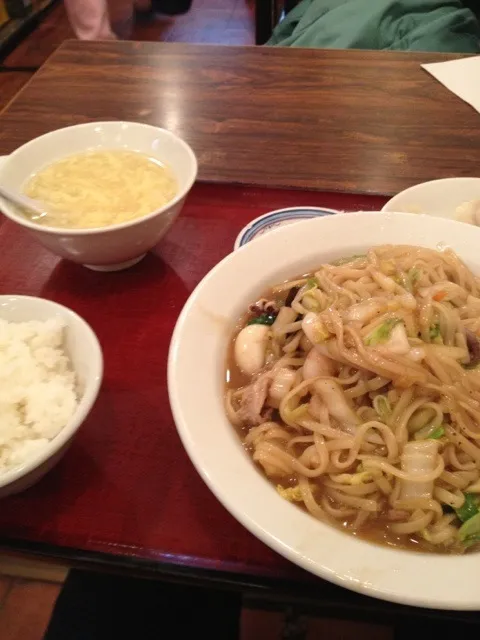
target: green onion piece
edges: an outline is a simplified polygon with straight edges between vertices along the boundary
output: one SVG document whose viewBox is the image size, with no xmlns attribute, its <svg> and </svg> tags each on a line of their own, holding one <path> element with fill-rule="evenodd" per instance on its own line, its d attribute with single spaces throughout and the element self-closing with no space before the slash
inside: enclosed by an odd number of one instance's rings
<svg viewBox="0 0 480 640">
<path fill-rule="evenodd" d="M 314 277 L 310 278 L 308 278 L 307 281 L 306 286 L 308 290 L 311 289 L 317 288 L 318 286 L 318 282 L 316 278 Z"/>
<path fill-rule="evenodd" d="M 440 425 L 441 426 L 436 427 L 430 424 L 423 427 L 414 433 L 414 439 L 416 440 L 435 439 L 439 439 L 443 437 L 445 433 L 444 427 Z"/>
<path fill-rule="evenodd" d="M 369 346 L 373 346 L 379 343 L 387 341 L 390 336 L 393 329 L 401 320 L 397 318 L 392 318 L 387 320 L 368 335 L 365 339 L 365 344 Z"/>
<path fill-rule="evenodd" d="M 464 540 L 463 541 L 464 546 L 467 548 L 480 542 L 480 532 L 479 534 L 475 534 L 468 537 Z"/>
<path fill-rule="evenodd" d="M 402 272 L 401 271 L 398 275 L 398 284 L 407 290 L 411 292 L 411 287 L 410 282 L 407 275 Z"/>
<path fill-rule="evenodd" d="M 407 276 L 411 285 L 413 286 L 418 280 L 421 276 L 421 272 L 418 268 L 414 267 L 412 267 L 408 272 Z"/>
<path fill-rule="evenodd" d="M 275 321 L 276 317 L 275 315 L 267 314 L 261 314 L 260 316 L 256 317 L 250 319 L 247 324 L 249 325 L 253 325 L 258 324 L 272 326 Z"/>
<path fill-rule="evenodd" d="M 440 327 L 439 323 L 434 323 L 436 324 L 431 325 L 429 331 L 429 336 L 430 340 L 434 341 L 438 338 L 441 337 Z"/>
<path fill-rule="evenodd" d="M 392 412 L 391 406 L 386 396 L 379 394 L 374 398 L 373 402 L 373 406 L 375 410 L 379 417 L 385 420 L 389 418 Z"/>
<path fill-rule="evenodd" d="M 443 426 L 440 425 L 433 430 L 428 437 L 428 439 L 438 439 L 442 438 L 445 434 L 445 430 Z"/>
<path fill-rule="evenodd" d="M 400 280 L 399 284 L 405 288 L 405 289 L 411 293 L 413 293 L 414 287 L 415 284 L 420 277 L 421 273 L 417 268 L 413 267 L 408 272 L 406 275 L 401 275 L 399 279 Z"/>
<path fill-rule="evenodd" d="M 475 517 L 479 516 L 478 523 L 478 532 L 480 535 L 480 514 L 478 506 L 478 499 L 475 494 L 465 493 L 465 501 L 463 505 L 459 508 L 455 510 L 457 517 L 465 524 L 471 520 Z M 461 532 L 465 525 L 461 525 L 460 532 Z M 467 530 L 466 536 L 471 535 Z M 472 531 L 472 533 L 477 533 L 477 531 Z"/>
<path fill-rule="evenodd" d="M 469 541 L 474 542 L 479 535 L 480 537 L 480 513 L 478 513 L 467 520 L 460 528 L 458 532 L 459 539 L 463 542 L 468 545 Z"/>
</svg>

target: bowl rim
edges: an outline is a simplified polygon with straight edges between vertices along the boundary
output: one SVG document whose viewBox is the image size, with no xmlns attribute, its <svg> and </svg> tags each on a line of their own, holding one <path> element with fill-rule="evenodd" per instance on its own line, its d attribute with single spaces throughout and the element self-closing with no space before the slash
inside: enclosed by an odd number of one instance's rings
<svg viewBox="0 0 480 640">
<path fill-rule="evenodd" d="M 77 313 L 64 305 L 47 299 L 24 295 L 0 295 L 0 305 L 5 302 L 21 300 L 33 304 L 41 304 L 51 308 L 55 312 L 60 312 L 61 316 L 67 320 L 72 317 L 79 325 L 92 349 L 93 368 L 96 372 L 87 382 L 83 396 L 79 403 L 73 416 L 55 437 L 39 452 L 20 465 L 11 468 L 0 474 L 0 488 L 8 485 L 27 475 L 45 462 L 61 449 L 74 435 L 88 415 L 97 398 L 103 378 L 104 364 L 102 350 L 98 338 L 89 324 Z"/>
<path fill-rule="evenodd" d="M 14 211 L 10 204 L 0 196 L 1 212 L 11 220 L 26 228 L 36 231 L 44 232 L 52 235 L 73 236 L 83 236 L 104 234 L 114 231 L 130 228 L 151 219 L 164 213 L 176 205 L 187 196 L 196 180 L 198 173 L 198 163 L 196 155 L 188 143 L 180 137 L 167 129 L 153 125 L 128 121 L 100 121 L 77 124 L 56 129 L 36 137 L 17 148 L 8 155 L 3 156 L 0 165 L 0 175 L 12 158 L 34 146 L 42 139 L 56 135 L 60 135 L 67 130 L 90 128 L 97 126 L 120 126 L 125 125 L 150 129 L 173 138 L 186 152 L 191 162 L 191 174 L 185 187 L 171 200 L 159 209 L 133 220 L 108 226 L 87 228 L 71 229 L 63 227 L 40 225 L 30 221 Z"/>
<path fill-rule="evenodd" d="M 239 248 L 263 235 L 260 232 L 267 229 L 272 230 L 279 217 L 281 222 L 287 221 L 293 225 L 296 221 L 300 221 L 314 217 L 320 217 L 323 215 L 331 215 L 340 213 L 340 209 L 334 209 L 326 207 L 304 205 L 306 206 L 298 206 L 286 207 L 269 211 L 256 217 L 245 225 L 238 234 L 233 245 L 234 250 L 238 250 Z M 311 212 L 311 216 L 307 214 L 303 212 Z"/>
<path fill-rule="evenodd" d="M 193 311 L 206 313 L 204 294 L 212 298 L 212 284 L 227 265 L 234 264 L 237 272 L 241 271 L 241 262 L 251 261 L 253 253 L 264 260 L 266 246 L 274 253 L 275 238 L 280 246 L 287 244 L 287 234 L 302 228 L 313 237 L 318 237 L 322 228 L 341 219 L 345 225 L 352 227 L 358 219 L 381 215 L 383 221 L 400 217 L 399 224 L 406 228 L 415 229 L 414 221 L 420 219 L 418 214 L 399 212 L 364 211 L 310 219 L 289 227 L 280 227 L 229 254 L 209 271 L 191 293 L 180 314 L 172 336 L 168 360 L 168 388 L 171 407 L 178 433 L 187 453 L 200 476 L 219 501 L 245 528 L 272 549 L 295 564 L 319 577 L 356 592 L 391 602 L 436 609 L 461 610 L 479 610 L 480 597 L 471 586 L 456 594 L 447 588 L 458 573 L 465 575 L 463 583 L 470 584 L 478 572 L 480 553 L 468 556 L 415 552 L 376 544 L 345 533 L 317 520 L 285 501 L 281 501 L 282 522 L 289 521 L 311 533 L 324 536 L 316 547 L 322 551 L 314 554 L 302 543 L 294 543 L 290 528 L 286 534 L 280 529 L 279 506 L 275 506 L 271 497 L 252 508 L 253 500 L 240 502 L 238 497 L 246 492 L 235 490 L 231 498 L 225 470 L 219 469 L 218 462 L 212 463 L 212 446 L 200 444 L 205 436 L 198 434 L 202 424 L 189 420 L 183 406 L 187 389 L 181 373 L 188 365 L 177 364 L 185 357 L 181 344 Z M 437 224 L 448 239 L 462 227 L 461 240 L 465 241 L 467 230 L 461 223 L 447 219 L 438 219 Z M 420 216 L 423 221 L 423 235 L 428 224 L 428 239 L 430 235 L 431 217 Z M 288 243 L 298 247 L 299 237 L 289 237 Z M 272 524 L 270 510 L 274 510 L 277 520 Z M 441 232 L 435 235 L 437 246 L 445 241 L 437 239 Z M 372 240 L 372 244 L 389 244 L 386 238 L 382 243 Z M 260 485 L 255 482 L 254 488 L 260 492 Z M 263 485 L 269 485 L 268 481 L 262 476 Z M 421 590 L 428 578 L 428 588 Z M 417 244 L 425 244 L 425 240 L 419 240 Z M 331 251 L 333 247 L 329 246 L 324 251 Z M 229 460 L 229 467 L 233 467 L 233 461 Z M 271 496 L 276 492 L 271 486 Z M 422 577 L 415 583 L 415 576 Z"/>
<path fill-rule="evenodd" d="M 478 182 L 480 186 L 480 177 L 472 176 L 458 176 L 456 177 L 450 177 L 431 180 L 418 183 L 406 188 L 392 196 L 383 206 L 381 210 L 383 212 L 399 212 L 395 208 L 398 204 L 399 200 L 404 197 L 429 185 L 442 184 L 446 184 L 454 182 L 458 183 L 462 182 L 466 183 L 471 182 L 469 183 Z M 423 212 L 427 215 L 433 215 L 427 212 Z"/>
</svg>

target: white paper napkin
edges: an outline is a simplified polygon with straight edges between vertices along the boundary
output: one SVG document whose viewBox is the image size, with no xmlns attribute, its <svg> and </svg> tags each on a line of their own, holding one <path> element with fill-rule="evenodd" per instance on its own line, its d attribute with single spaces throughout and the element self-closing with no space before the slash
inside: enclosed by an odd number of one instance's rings
<svg viewBox="0 0 480 640">
<path fill-rule="evenodd" d="M 480 56 L 474 56 L 465 58 L 438 63 L 423 64 L 421 66 L 447 88 L 470 105 L 480 113 Z"/>
</svg>

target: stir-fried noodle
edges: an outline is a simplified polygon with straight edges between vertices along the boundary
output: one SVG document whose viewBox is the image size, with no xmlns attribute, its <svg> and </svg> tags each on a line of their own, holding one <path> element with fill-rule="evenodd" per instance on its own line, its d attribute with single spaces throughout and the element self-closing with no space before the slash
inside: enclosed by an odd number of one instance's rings
<svg viewBox="0 0 480 640">
<path fill-rule="evenodd" d="M 251 305 L 233 342 L 226 402 L 229 419 L 239 429 L 245 444 L 255 460 L 285 498 L 303 505 L 313 516 L 367 536 L 377 529 L 376 539 L 440 551 L 461 552 L 480 541 L 480 369 L 480 341 L 480 282 L 453 252 L 405 246 L 384 246 L 371 249 L 367 254 L 320 266 L 316 272 L 272 288 L 262 299 Z"/>
</svg>

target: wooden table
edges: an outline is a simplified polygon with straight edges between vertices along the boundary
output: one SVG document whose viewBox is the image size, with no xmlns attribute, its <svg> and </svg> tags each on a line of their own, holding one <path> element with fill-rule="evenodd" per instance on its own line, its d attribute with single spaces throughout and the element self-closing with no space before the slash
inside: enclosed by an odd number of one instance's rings
<svg viewBox="0 0 480 640">
<path fill-rule="evenodd" d="M 370 193 L 391 194 L 423 180 L 454 176 L 480 175 L 480 130 L 478 113 L 444 88 L 420 67 L 420 63 L 449 59 L 455 56 L 441 54 L 203 46 L 125 42 L 88 44 L 68 41 L 56 52 L 7 109 L 0 121 L 0 153 L 7 153 L 33 137 L 58 127 L 98 119 L 126 119 L 164 126 L 185 138 L 194 147 L 200 162 L 200 180 L 207 181 Z"/>
<path fill-rule="evenodd" d="M 130 119 L 164 125 L 191 142 L 200 159 L 200 179 L 216 184 L 196 184 L 180 217 L 159 246 L 138 265 L 122 273 L 101 274 L 61 260 L 41 247 L 22 229 L 0 216 L 0 292 L 40 296 L 65 304 L 87 319 L 99 337 L 105 356 L 105 378 L 96 404 L 64 459 L 41 482 L 22 494 L 3 500 L 0 512 L 0 546 L 92 566 L 100 566 L 184 580 L 222 584 L 260 595 L 299 599 L 330 616 L 345 615 L 346 606 L 355 618 L 389 616 L 400 608 L 357 596 L 304 573 L 263 545 L 230 516 L 201 481 L 179 441 L 169 407 L 166 378 L 166 359 L 173 327 L 184 302 L 203 275 L 231 250 L 238 231 L 257 215 L 280 207 L 313 205 L 343 209 L 378 209 L 387 199 L 367 192 L 392 192 L 421 179 L 453 174 L 473 175 L 480 165 L 478 115 L 418 69 L 419 61 L 444 57 L 354 52 L 295 51 L 123 43 L 65 44 L 0 117 L 0 155 L 48 129 L 93 119 Z M 317 191 L 288 189 L 309 187 Z"/>
</svg>

